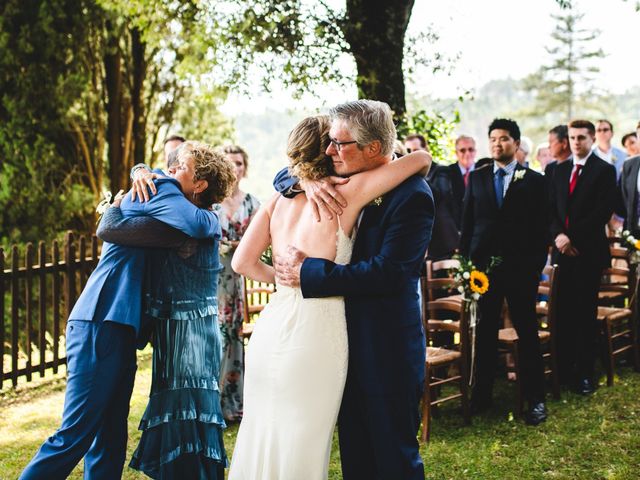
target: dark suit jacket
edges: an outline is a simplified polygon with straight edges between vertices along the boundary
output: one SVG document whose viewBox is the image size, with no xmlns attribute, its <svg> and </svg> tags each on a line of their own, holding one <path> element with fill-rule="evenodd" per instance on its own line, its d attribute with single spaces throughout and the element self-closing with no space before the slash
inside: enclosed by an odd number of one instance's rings
<svg viewBox="0 0 640 480">
<path fill-rule="evenodd" d="M 339 265 L 326 259 L 308 258 L 303 262 L 300 279 L 303 297 L 344 296 L 349 343 L 349 377 L 356 381 L 365 393 L 378 395 L 405 392 L 424 381 L 425 338 L 421 325 L 420 307 L 417 293 L 420 271 L 430 238 L 434 215 L 434 205 L 431 192 L 423 177 L 413 176 L 385 195 L 381 206 L 366 206 L 358 229 L 350 265 Z"/>
<path fill-rule="evenodd" d="M 622 209 L 616 213 L 625 218 L 625 227 L 631 231 L 637 233 L 640 229 L 638 226 L 638 218 L 636 206 L 638 201 L 637 183 L 640 166 L 640 155 L 627 159 L 623 165 L 620 183 L 620 189 Z"/>
<path fill-rule="evenodd" d="M 428 180 L 429 185 L 432 191 L 436 210 L 431 241 L 429 246 L 428 257 L 433 260 L 450 257 L 459 246 L 462 201 L 464 194 L 464 184 L 459 170 L 455 164 L 463 189 L 459 202 L 456 196 L 456 181 L 453 176 L 451 166 L 438 166 Z"/>
<path fill-rule="evenodd" d="M 473 171 L 470 175 L 464 205 L 463 222 L 461 242 L 461 253 L 470 258 L 480 268 L 485 268 L 492 256 L 498 256 L 502 258 L 503 267 L 514 266 L 521 270 L 536 271 L 541 270 L 546 259 L 547 246 L 548 210 L 546 184 L 542 175 L 528 168 L 517 165 L 500 210 L 497 205 L 493 180 L 493 166 L 489 166 Z M 525 172 L 520 179 L 516 179 L 516 172 Z"/>
<path fill-rule="evenodd" d="M 573 160 L 567 161 L 558 165 L 551 183 L 551 236 L 553 240 L 561 233 L 565 233 L 569 238 L 584 260 L 593 263 L 596 268 L 604 268 L 610 264 L 610 254 L 608 241 L 606 237 L 605 226 L 611 217 L 614 210 L 616 195 L 616 172 L 614 167 L 594 154 L 590 154 L 581 173 L 573 195 L 569 199 L 569 187 L 570 177 L 574 164 Z M 568 215 L 569 221 L 569 229 L 565 228 L 565 220 Z"/>
</svg>

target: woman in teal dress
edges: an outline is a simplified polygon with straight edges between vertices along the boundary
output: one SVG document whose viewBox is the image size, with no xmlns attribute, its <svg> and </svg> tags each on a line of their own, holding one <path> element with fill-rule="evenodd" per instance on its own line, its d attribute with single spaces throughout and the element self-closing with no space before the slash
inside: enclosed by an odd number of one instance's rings
<svg viewBox="0 0 640 480">
<path fill-rule="evenodd" d="M 223 443 L 222 430 L 225 426 L 221 408 L 218 381 L 220 371 L 221 345 L 216 294 L 219 273 L 218 240 L 195 240 L 164 224 L 148 217 L 123 218 L 118 208 L 109 208 L 101 221 L 99 232 L 101 238 L 110 242 L 149 247 L 172 247 L 168 248 L 150 248 L 148 252 L 145 290 L 146 294 L 145 312 L 153 329 L 152 336 L 154 344 L 152 382 L 149 402 L 140 423 L 141 439 L 130 463 L 131 467 L 140 470 L 155 479 L 223 479 L 227 460 Z M 231 189 L 234 178 L 229 162 L 207 146 L 186 142 L 178 153 L 179 167 L 194 171 L 194 179 L 198 178 L 200 168 L 212 173 L 211 188 L 193 198 L 195 204 L 202 207 L 223 199 Z"/>
<path fill-rule="evenodd" d="M 235 249 L 260 205 L 258 199 L 251 194 L 243 192 L 239 187 L 240 180 L 246 176 L 248 167 L 248 155 L 240 146 L 230 145 L 224 148 L 225 155 L 234 165 L 237 180 L 234 185 L 232 194 L 221 203 L 213 207 L 219 217 L 222 230 L 220 246 L 221 262 L 223 269 L 220 274 L 218 289 L 219 321 L 222 334 L 222 358 L 220 380 L 221 398 L 224 417 L 226 421 L 238 421 L 242 419 L 243 405 L 244 348 L 242 332 L 244 307 L 244 297 L 242 287 L 242 277 L 234 272 L 231 267 L 231 260 Z"/>
</svg>

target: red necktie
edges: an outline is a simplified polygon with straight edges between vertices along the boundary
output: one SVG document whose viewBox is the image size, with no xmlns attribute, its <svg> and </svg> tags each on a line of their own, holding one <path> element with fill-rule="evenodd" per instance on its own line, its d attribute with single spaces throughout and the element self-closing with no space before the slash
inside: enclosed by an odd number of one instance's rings
<svg viewBox="0 0 640 480">
<path fill-rule="evenodd" d="M 571 196 L 574 191 L 578 181 L 580 171 L 583 166 L 584 165 L 576 164 L 575 169 L 570 180 L 569 191 L 569 196 Z"/>
<path fill-rule="evenodd" d="M 571 197 L 577 185 L 580 171 L 583 165 L 579 164 L 575 164 L 575 168 L 571 177 L 569 187 L 569 197 Z M 569 226 L 569 218 L 568 213 L 565 219 L 565 226 L 567 230 Z"/>
<path fill-rule="evenodd" d="M 468 182 L 470 172 L 470 168 L 469 170 L 468 168 L 463 177 L 464 184 L 466 188 L 468 184 Z"/>
</svg>

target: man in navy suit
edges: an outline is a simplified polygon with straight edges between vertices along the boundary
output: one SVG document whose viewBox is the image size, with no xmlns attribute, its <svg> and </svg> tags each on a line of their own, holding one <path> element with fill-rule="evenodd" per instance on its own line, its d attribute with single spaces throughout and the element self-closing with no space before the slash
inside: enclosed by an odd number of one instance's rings
<svg viewBox="0 0 640 480">
<path fill-rule="evenodd" d="M 67 322 L 66 339 L 67 365 L 67 383 L 61 427 L 46 440 L 22 474 L 20 480 L 48 479 L 55 480 L 66 478 L 81 459 L 85 457 L 84 479 L 110 480 L 122 477 L 128 435 L 127 419 L 136 369 L 136 338 L 141 329 L 142 281 L 144 273 L 145 249 L 104 242 L 100 260 L 75 305 Z M 184 182 L 168 178 L 156 180 L 157 194 L 145 203 L 134 202 L 128 194 L 121 203 L 123 216 L 149 215 L 195 238 L 212 238 L 220 235 L 219 224 L 214 213 L 198 208 L 184 197 L 208 188 L 207 180 L 196 180 L 195 173 L 182 170 L 174 176 L 193 174 L 193 180 L 186 191 Z"/>
<path fill-rule="evenodd" d="M 558 366 L 561 382 L 566 383 L 573 382 L 577 392 L 583 395 L 594 393 L 595 385 L 593 381 L 595 357 L 597 349 L 597 302 L 602 270 L 610 265 L 610 251 L 605 228 L 614 210 L 617 197 L 615 168 L 592 151 L 596 128 L 589 120 L 574 120 L 567 125 L 573 159 L 557 165 L 551 184 L 551 235 L 558 253 L 558 263 L 560 270 L 558 286 L 559 311 L 556 328 L 557 338 Z"/>
<path fill-rule="evenodd" d="M 304 297 L 344 296 L 349 342 L 349 369 L 338 422 L 343 476 L 344 480 L 375 479 L 424 479 L 424 468 L 419 454 L 416 436 L 419 424 L 419 402 L 424 384 L 425 368 L 425 339 L 422 327 L 417 289 L 420 270 L 430 238 L 434 215 L 434 205 L 430 190 L 423 177 L 413 176 L 383 197 L 381 202 L 368 206 L 362 211 L 350 265 L 339 265 L 324 259 L 307 257 L 292 248 L 289 258 L 274 258 L 278 282 L 291 286 L 300 286 Z M 383 135 L 391 146 L 396 134 L 390 110 L 386 104 L 364 100 L 339 105 L 331 110 L 332 124 L 330 132 L 331 141 L 326 153 L 331 156 L 336 173 L 344 177 L 375 168 L 392 160 L 392 151 L 369 156 L 364 146 L 379 141 Z M 296 181 L 278 177 L 277 182 L 284 188 Z"/>
<path fill-rule="evenodd" d="M 479 301 L 481 320 L 477 326 L 476 347 L 476 374 L 472 397 L 472 409 L 477 413 L 490 407 L 498 346 L 499 322 L 505 297 L 518 338 L 519 373 L 528 407 L 525 418 L 527 424 L 536 425 L 546 420 L 547 414 L 544 399 L 544 379 L 542 355 L 540 350 L 536 312 L 536 300 L 538 283 L 546 258 L 548 235 L 547 191 L 544 177 L 531 169 L 521 166 L 514 157 L 520 141 L 520 131 L 516 122 L 509 119 L 495 119 L 489 127 L 489 142 L 494 164 L 471 172 L 464 207 L 461 243 L 461 253 L 471 259 L 478 268 L 486 269 L 492 257 L 500 257 L 502 261 L 489 275 L 490 283 L 489 290 Z"/>
</svg>

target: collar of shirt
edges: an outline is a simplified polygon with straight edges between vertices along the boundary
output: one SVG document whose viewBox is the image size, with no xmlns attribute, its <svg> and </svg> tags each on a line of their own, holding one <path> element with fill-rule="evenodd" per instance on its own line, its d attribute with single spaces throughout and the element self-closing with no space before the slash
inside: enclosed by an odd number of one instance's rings
<svg viewBox="0 0 640 480">
<path fill-rule="evenodd" d="M 574 157 L 573 160 L 573 165 L 574 163 L 573 169 L 575 169 L 575 165 L 578 164 L 584 167 L 584 166 L 586 163 L 588 157 L 587 157 L 580 159 L 576 157 Z"/>
<path fill-rule="evenodd" d="M 613 163 L 612 162 L 614 151 L 613 147 L 610 148 L 608 152 L 606 152 L 602 151 L 597 145 L 595 146 L 594 146 L 593 150 L 596 154 L 598 156 L 609 163 Z"/>
<path fill-rule="evenodd" d="M 514 174 L 516 168 L 518 164 L 514 158 L 510 163 L 503 167 L 501 167 L 494 160 L 493 170 L 494 176 L 499 168 L 503 168 L 505 172 L 504 179 L 503 196 L 505 196 Z"/>
<path fill-rule="evenodd" d="M 474 170 L 475 164 L 472 164 L 470 168 L 468 169 L 466 169 L 459 164 L 461 163 L 457 163 L 459 169 L 463 177 L 466 174 L 468 170 L 469 172 Z"/>
</svg>

